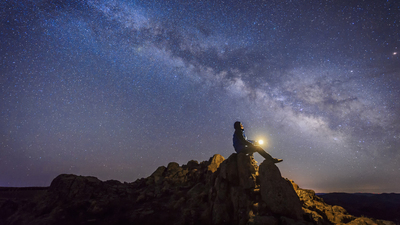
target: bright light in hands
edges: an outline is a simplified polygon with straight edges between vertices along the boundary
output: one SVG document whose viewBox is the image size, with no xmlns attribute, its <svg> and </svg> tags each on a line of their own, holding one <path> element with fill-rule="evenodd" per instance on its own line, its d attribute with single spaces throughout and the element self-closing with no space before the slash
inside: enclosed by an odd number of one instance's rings
<svg viewBox="0 0 400 225">
<path fill-rule="evenodd" d="M 264 142 L 263 140 L 259 140 L 258 143 L 259 144 L 261 145 L 265 143 Z"/>
</svg>

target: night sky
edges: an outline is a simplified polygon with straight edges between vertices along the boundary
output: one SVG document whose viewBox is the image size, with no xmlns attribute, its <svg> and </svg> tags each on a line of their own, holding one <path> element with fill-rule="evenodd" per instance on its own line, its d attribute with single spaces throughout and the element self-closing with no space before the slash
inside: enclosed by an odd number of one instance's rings
<svg viewBox="0 0 400 225">
<path fill-rule="evenodd" d="M 243 122 L 248 139 L 263 139 L 268 143 L 263 147 L 274 157 L 282 158 L 284 162 L 277 164 L 283 176 L 293 180 L 303 188 L 313 189 L 317 192 L 400 192 L 400 2 L 396 0 L 286 0 L 223 1 L 153 0 L 148 1 L 92 0 L 79 1 L 15 0 L 0 2 L 0 58 L 1 89 L 0 122 L 0 186 L 49 186 L 53 178 L 62 173 L 68 173 L 129 182 L 151 175 L 158 167 L 173 162 L 185 165 L 189 160 L 206 161 L 216 153 L 228 158 L 234 151 L 232 144 L 233 124 L 236 120 Z M 257 154 L 254 158 L 260 163 L 263 159 Z"/>
</svg>

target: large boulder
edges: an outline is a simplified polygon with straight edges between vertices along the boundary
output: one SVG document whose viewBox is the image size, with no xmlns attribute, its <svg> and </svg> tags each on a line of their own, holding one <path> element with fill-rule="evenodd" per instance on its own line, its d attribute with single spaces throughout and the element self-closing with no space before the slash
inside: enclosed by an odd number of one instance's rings
<svg viewBox="0 0 400 225">
<path fill-rule="evenodd" d="M 260 190 L 263 202 L 264 201 L 268 209 L 275 214 L 285 216 L 297 220 L 301 220 L 303 217 L 302 205 L 290 181 L 282 177 L 280 172 L 277 166 L 272 161 L 268 160 L 264 160 L 264 162 L 260 164 L 259 170 Z"/>
<path fill-rule="evenodd" d="M 213 209 L 212 216 L 212 224 L 247 224 L 253 214 L 252 210 L 254 201 L 250 200 L 255 196 L 251 196 L 255 189 L 258 172 L 258 167 L 256 162 L 252 156 L 248 156 L 244 154 L 232 154 L 229 158 L 222 162 L 215 174 L 216 178 L 211 191 L 210 202 Z"/>
</svg>

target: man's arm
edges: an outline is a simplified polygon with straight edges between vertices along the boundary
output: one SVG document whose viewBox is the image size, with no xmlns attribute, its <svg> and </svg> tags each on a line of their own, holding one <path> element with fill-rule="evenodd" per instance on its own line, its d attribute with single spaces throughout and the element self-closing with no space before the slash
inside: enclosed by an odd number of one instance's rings
<svg viewBox="0 0 400 225">
<path fill-rule="evenodd" d="M 252 146 L 255 145 L 251 142 L 245 139 L 244 135 L 243 137 L 243 132 L 241 131 L 236 131 L 236 136 L 237 136 L 239 141 L 244 145 Z"/>
</svg>

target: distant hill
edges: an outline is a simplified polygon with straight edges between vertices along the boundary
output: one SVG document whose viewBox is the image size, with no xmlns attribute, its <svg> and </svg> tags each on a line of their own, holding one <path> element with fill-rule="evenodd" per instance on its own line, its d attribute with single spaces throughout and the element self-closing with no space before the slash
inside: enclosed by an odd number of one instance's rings
<svg viewBox="0 0 400 225">
<path fill-rule="evenodd" d="M 370 217 L 378 219 L 393 221 L 400 225 L 400 194 L 396 194 L 392 193 L 388 194 L 381 194 L 359 193 L 354 194 L 344 193 L 330 193 L 328 194 L 324 194 L 318 195 L 323 198 L 326 203 L 332 205 L 339 205 L 343 207 L 351 214 L 357 216 L 363 216 Z"/>
<path fill-rule="evenodd" d="M 272 161 L 264 160 L 259 167 L 252 156 L 234 153 L 227 159 L 217 154 L 206 161 L 199 163 L 193 160 L 181 166 L 173 161 L 166 166 L 159 166 L 151 176 L 137 180 L 131 183 L 123 183 L 113 180 L 101 181 L 95 177 L 66 174 L 62 174 L 56 177 L 48 188 L 0 188 L 0 225 L 68 225 L 72 224 L 119 225 L 137 224 L 144 225 L 200 225 L 204 224 L 221 225 L 287 225 L 291 224 L 304 225 L 329 225 L 336 224 L 359 225 L 393 225 L 394 223 L 362 217 L 353 216 L 340 206 L 327 204 L 311 190 L 302 189 L 292 181 L 282 177 L 278 167 Z"/>
</svg>

